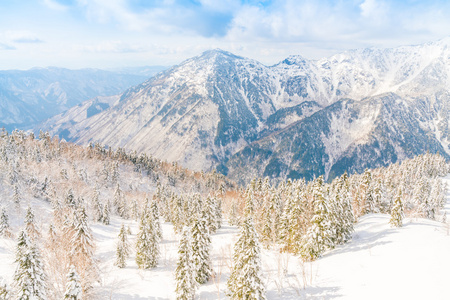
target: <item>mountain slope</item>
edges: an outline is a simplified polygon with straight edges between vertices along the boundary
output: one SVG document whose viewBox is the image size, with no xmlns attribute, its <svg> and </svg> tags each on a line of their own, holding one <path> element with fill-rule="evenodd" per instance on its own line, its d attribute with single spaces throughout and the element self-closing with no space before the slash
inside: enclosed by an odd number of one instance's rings
<svg viewBox="0 0 450 300">
<path fill-rule="evenodd" d="M 188 60 L 134 88 L 128 90 L 109 108 L 91 117 L 63 122 L 72 112 L 50 119 L 42 128 L 54 134 L 62 134 L 72 141 L 84 144 L 94 141 L 114 147 L 124 147 L 138 151 L 145 151 L 169 161 L 176 161 L 196 170 L 216 168 L 224 173 L 229 172 L 236 179 L 242 173 L 254 176 L 268 175 L 286 177 L 305 176 L 309 178 L 323 174 L 334 176 L 344 171 L 356 171 L 368 167 L 375 167 L 428 151 L 439 151 L 446 156 L 450 155 L 449 136 L 450 38 L 433 43 L 389 49 L 370 49 L 350 51 L 317 61 L 310 61 L 298 56 L 292 56 L 271 67 L 219 50 L 213 50 Z M 263 157 L 259 166 L 252 160 L 253 154 L 245 149 L 249 144 L 265 145 L 267 139 L 278 141 L 276 146 L 259 147 Z M 353 99 L 350 110 L 345 111 L 336 106 L 343 99 Z M 303 140 L 304 146 L 292 141 L 294 126 Z M 250 173 L 242 161 L 253 163 Z M 335 126 L 347 126 L 350 132 Z"/>
<path fill-rule="evenodd" d="M 144 81 L 147 77 L 138 75 L 122 74 L 93 69 L 71 70 L 51 67 L 53 68 L 37 68 L 25 71 L 14 70 L 0 71 L 0 126 L 4 126 L 8 129 L 31 127 L 37 123 L 68 109 L 84 101 L 97 96 L 109 96 L 117 94 L 132 86 Z"/>
</svg>

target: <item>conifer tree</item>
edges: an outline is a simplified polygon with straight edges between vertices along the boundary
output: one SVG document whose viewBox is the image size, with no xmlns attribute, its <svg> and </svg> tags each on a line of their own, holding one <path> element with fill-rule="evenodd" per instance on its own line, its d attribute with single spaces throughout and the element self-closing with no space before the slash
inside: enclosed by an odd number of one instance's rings
<svg viewBox="0 0 450 300">
<path fill-rule="evenodd" d="M 47 299 L 46 283 L 46 279 L 43 268 L 39 251 L 29 238 L 26 231 L 21 231 L 19 235 L 16 253 L 16 258 L 17 268 L 14 275 L 14 284 L 16 292 L 16 299 L 24 300 Z"/>
<path fill-rule="evenodd" d="M 208 281 L 212 275 L 212 270 L 210 258 L 210 248 L 211 240 L 209 234 L 209 230 L 207 226 L 207 223 L 204 217 L 203 217 L 196 220 L 194 220 L 191 231 L 192 241 L 192 260 L 194 264 L 195 276 L 196 281 L 200 284 L 202 284 Z"/>
<path fill-rule="evenodd" d="M 25 218 L 25 227 L 28 237 L 32 238 L 30 239 L 35 239 L 39 237 L 40 235 L 39 231 L 37 230 L 35 222 L 35 217 L 32 209 L 29 205 Z"/>
<path fill-rule="evenodd" d="M 159 255 L 158 237 L 157 235 L 155 222 L 151 213 L 148 209 L 144 209 L 144 211 L 142 214 L 139 227 L 139 231 L 137 235 L 136 252 L 136 261 L 138 268 L 143 269 L 147 269 L 156 267 Z"/>
<path fill-rule="evenodd" d="M 306 234 L 302 239 L 302 244 L 300 252 L 303 259 L 308 261 L 312 261 L 321 256 L 328 246 L 332 244 L 331 237 L 329 214 L 325 199 L 323 192 L 323 177 L 321 176 L 315 180 L 313 195 L 314 199 L 314 215 L 311 220 L 311 224 Z"/>
<path fill-rule="evenodd" d="M 212 234 L 216 232 L 218 228 L 217 222 L 216 219 L 216 209 L 215 205 L 214 200 L 211 196 L 208 196 L 206 200 L 205 204 L 201 212 L 202 217 L 204 218 L 208 227 L 209 233 Z"/>
<path fill-rule="evenodd" d="M 4 300 L 8 300 L 12 298 L 10 289 L 8 285 L 4 280 L 5 279 L 1 278 L 0 283 L 0 299 Z"/>
<path fill-rule="evenodd" d="M 18 210 L 20 207 L 20 196 L 19 189 L 17 185 L 14 185 L 13 201 L 15 205 L 15 206 Z"/>
<path fill-rule="evenodd" d="M 151 212 L 155 225 L 155 232 L 159 242 L 160 241 L 161 241 L 163 237 L 162 229 L 160 221 L 160 216 L 158 206 L 155 200 L 154 199 L 151 203 L 150 208 Z"/>
<path fill-rule="evenodd" d="M 95 187 L 93 194 L 92 200 L 92 204 L 94 212 L 94 220 L 98 222 L 102 222 L 103 221 L 103 217 L 104 209 L 99 199 L 99 192 L 97 187 Z"/>
<path fill-rule="evenodd" d="M 90 229 L 87 222 L 88 218 L 84 207 L 80 207 L 75 213 L 72 225 L 72 237 L 70 243 L 70 260 L 73 265 L 75 265 L 81 278 L 81 283 L 84 294 L 87 294 L 92 287 L 93 282 L 98 279 L 98 270 L 93 256 L 94 250 L 94 243 L 91 230 Z"/>
<path fill-rule="evenodd" d="M 233 257 L 233 265 L 230 277 L 227 282 L 228 292 L 228 296 L 233 300 L 243 299 L 254 300 L 261 300 L 266 299 L 265 294 L 265 288 L 262 282 L 261 273 L 261 266 L 260 247 L 257 234 L 253 226 L 253 222 L 251 218 L 246 218 L 242 225 L 239 238 L 234 248 Z"/>
<path fill-rule="evenodd" d="M 185 227 L 183 230 L 179 245 L 178 252 L 178 257 L 177 266 L 175 271 L 176 289 L 176 300 L 193 300 L 195 295 L 195 291 L 197 284 L 195 277 L 196 276 L 195 267 L 192 257 L 191 232 L 189 228 Z"/>
<path fill-rule="evenodd" d="M 104 206 L 103 212 L 103 216 L 102 221 L 104 225 L 109 225 L 110 223 L 110 205 L 108 200 Z"/>
<path fill-rule="evenodd" d="M 67 277 L 66 290 L 64 295 L 64 299 L 75 300 L 81 300 L 82 298 L 82 289 L 79 276 L 78 275 L 74 266 L 72 264 L 70 267 L 69 274 L 68 272 Z"/>
<path fill-rule="evenodd" d="M 395 198 L 393 206 L 391 210 L 391 217 L 389 223 L 390 223 L 392 227 L 402 227 L 404 214 L 403 211 L 403 206 L 401 198 L 401 190 L 399 189 Z"/>
<path fill-rule="evenodd" d="M 120 268 L 124 268 L 126 265 L 126 261 L 130 253 L 129 245 L 126 231 L 125 226 L 123 223 L 122 225 L 119 233 L 116 254 L 116 260 L 115 265 L 119 267 Z"/>
<path fill-rule="evenodd" d="M 0 218 L 0 236 L 8 238 L 12 237 L 12 232 L 11 234 L 9 223 L 9 219 L 7 214 L 5 208 L 2 208 L 2 212 Z"/>
</svg>

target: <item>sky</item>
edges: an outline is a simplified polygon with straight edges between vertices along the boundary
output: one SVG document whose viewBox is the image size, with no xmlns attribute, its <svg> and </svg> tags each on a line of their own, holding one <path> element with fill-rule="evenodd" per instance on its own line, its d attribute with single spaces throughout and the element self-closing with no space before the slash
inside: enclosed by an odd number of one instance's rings
<svg viewBox="0 0 450 300">
<path fill-rule="evenodd" d="M 74 69 L 87 68 L 111 68 L 158 65 L 167 66 L 177 64 L 190 57 L 198 55 L 207 50 L 218 48 L 271 65 L 275 64 L 290 55 L 300 55 L 309 59 L 317 59 L 352 49 L 372 47 L 387 48 L 435 41 L 450 36 L 450 1 L 444 0 L 223 0 L 11 0 L 0 0 L 0 70 L 54 66 Z"/>
</svg>

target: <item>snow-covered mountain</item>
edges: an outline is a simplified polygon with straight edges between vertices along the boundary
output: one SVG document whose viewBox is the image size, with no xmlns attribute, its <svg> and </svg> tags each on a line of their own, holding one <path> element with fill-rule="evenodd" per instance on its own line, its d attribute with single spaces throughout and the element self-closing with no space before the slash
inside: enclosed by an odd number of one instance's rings
<svg viewBox="0 0 450 300">
<path fill-rule="evenodd" d="M 94 115 L 83 112 L 78 108 L 48 120 L 41 128 L 83 144 L 95 141 L 114 147 L 119 147 L 148 152 L 160 158 L 178 162 L 195 170 L 216 168 L 236 179 L 265 175 L 277 177 L 312 177 L 322 174 L 334 176 L 346 171 L 359 171 L 366 167 L 375 167 L 428 151 L 438 151 L 448 158 L 450 154 L 449 118 L 450 58 L 450 37 L 433 43 L 389 49 L 374 49 L 354 50 L 316 61 L 307 60 L 299 56 L 291 56 L 270 68 L 258 62 L 220 50 L 209 51 L 188 60 L 127 91 L 118 97 L 112 106 Z"/>
<path fill-rule="evenodd" d="M 0 126 L 5 127 L 10 130 L 14 128 L 22 128 L 32 127 L 37 123 L 77 105 L 82 102 L 97 96 L 111 96 L 122 92 L 128 88 L 146 80 L 149 76 L 117 73 L 93 69 L 71 70 L 51 67 L 49 68 L 36 68 L 26 71 L 12 70 L 0 71 Z"/>
</svg>

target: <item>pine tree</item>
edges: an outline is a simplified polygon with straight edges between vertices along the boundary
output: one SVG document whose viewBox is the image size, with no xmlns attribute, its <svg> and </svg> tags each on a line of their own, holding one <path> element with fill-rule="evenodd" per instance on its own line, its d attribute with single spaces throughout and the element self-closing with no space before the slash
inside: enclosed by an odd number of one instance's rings
<svg viewBox="0 0 450 300">
<path fill-rule="evenodd" d="M 81 283 L 84 294 L 87 294 L 92 287 L 93 282 L 98 279 L 98 270 L 93 256 L 94 250 L 94 245 L 92 233 L 87 222 L 88 218 L 84 207 L 80 207 L 75 213 L 72 225 L 72 233 L 70 244 L 70 260 L 73 265 L 76 266 L 81 278 Z"/>
<path fill-rule="evenodd" d="M 391 218 L 389 222 L 390 223 L 392 227 L 402 227 L 403 220 L 404 216 L 403 210 L 403 206 L 401 198 L 401 190 L 399 189 L 395 198 L 393 208 L 392 206 L 391 213 Z"/>
<path fill-rule="evenodd" d="M 161 241 L 163 237 L 163 234 L 161 225 L 160 220 L 160 216 L 158 206 L 155 200 L 153 200 L 150 206 L 151 213 L 155 224 L 155 230 L 158 241 Z"/>
<path fill-rule="evenodd" d="M 82 289 L 79 276 L 78 275 L 74 266 L 72 264 L 70 267 L 69 274 L 68 272 L 67 277 L 66 290 L 64 295 L 64 299 L 77 300 L 81 300 L 82 298 Z"/>
<path fill-rule="evenodd" d="M 210 233 L 212 234 L 216 232 L 218 228 L 218 226 L 216 218 L 217 211 L 216 206 L 214 200 L 216 199 L 212 198 L 214 197 L 208 196 L 202 210 L 202 215 L 205 220 L 208 227 Z"/>
<path fill-rule="evenodd" d="M 92 204 L 94 212 L 94 220 L 96 221 L 101 222 L 103 221 L 103 217 L 104 209 L 99 199 L 99 194 L 100 194 L 97 187 L 95 187 L 95 189 L 93 193 L 92 202 Z"/>
<path fill-rule="evenodd" d="M 16 299 L 24 300 L 47 299 L 46 293 L 46 277 L 44 273 L 39 251 L 30 239 L 25 231 L 20 231 L 16 253 L 16 263 L 18 263 L 14 276 L 14 282 L 16 293 Z"/>
<path fill-rule="evenodd" d="M 116 256 L 116 260 L 115 265 L 119 267 L 120 268 L 122 268 L 126 266 L 126 261 L 130 253 L 128 239 L 126 231 L 125 226 L 126 225 L 122 224 L 119 234 L 118 238 L 119 240 L 117 245 Z"/>
<path fill-rule="evenodd" d="M 136 261 L 138 268 L 143 269 L 147 269 L 156 267 L 159 255 L 158 237 L 157 235 L 155 222 L 151 213 L 148 208 L 143 211 L 140 222 L 139 231 L 137 235 L 136 252 Z"/>
<path fill-rule="evenodd" d="M 8 285 L 4 280 L 4 279 L 0 277 L 1 278 L 0 283 L 0 299 L 3 300 L 8 300 L 12 298 L 10 289 Z"/>
<path fill-rule="evenodd" d="M 15 205 L 15 206 L 18 210 L 20 207 L 20 196 L 19 189 L 17 185 L 14 185 L 13 201 Z"/>
<path fill-rule="evenodd" d="M 12 232 L 11 234 L 9 223 L 9 219 L 5 209 L 3 207 L 2 212 L 2 213 L 0 217 L 0 236 L 8 238 L 12 237 Z"/>
<path fill-rule="evenodd" d="M 182 236 L 180 240 L 178 252 L 179 255 L 175 272 L 176 288 L 176 300 L 190 300 L 194 299 L 195 294 L 195 290 L 197 285 L 195 277 L 196 276 L 195 267 L 194 263 L 192 259 L 192 250 L 190 230 L 187 226 L 183 230 Z"/>
<path fill-rule="evenodd" d="M 36 227 L 35 221 L 35 217 L 33 211 L 31 207 L 28 207 L 27 212 L 25 218 L 25 227 L 27 234 L 31 239 L 35 239 L 41 236 L 40 235 L 40 234 Z"/>
<path fill-rule="evenodd" d="M 250 299 L 261 300 L 266 299 L 265 294 L 265 288 L 262 282 L 261 275 L 261 266 L 260 247 L 257 234 L 254 228 L 251 218 L 246 218 L 243 223 L 241 229 L 240 236 L 234 248 L 233 259 L 233 266 L 230 277 L 227 283 L 228 291 L 228 295 L 232 300 L 245 299 L 252 300 Z"/>
<path fill-rule="evenodd" d="M 331 237 L 329 214 L 325 199 L 323 192 L 323 179 L 321 175 L 316 181 L 314 185 L 313 198 L 314 196 L 314 215 L 311 220 L 311 224 L 306 234 L 302 239 L 302 244 L 300 252 L 303 259 L 308 261 L 312 261 L 321 256 L 326 249 L 332 244 Z"/>
<path fill-rule="evenodd" d="M 198 283 L 202 284 L 208 281 L 212 275 L 212 270 L 210 258 L 210 248 L 211 240 L 209 234 L 209 230 L 205 218 L 200 218 L 194 221 L 191 231 L 192 235 L 192 260 L 194 264 L 195 272 L 195 278 Z"/>
<path fill-rule="evenodd" d="M 103 212 L 103 216 L 102 221 L 104 225 L 109 225 L 110 223 L 110 207 L 109 200 L 104 206 Z"/>
</svg>

